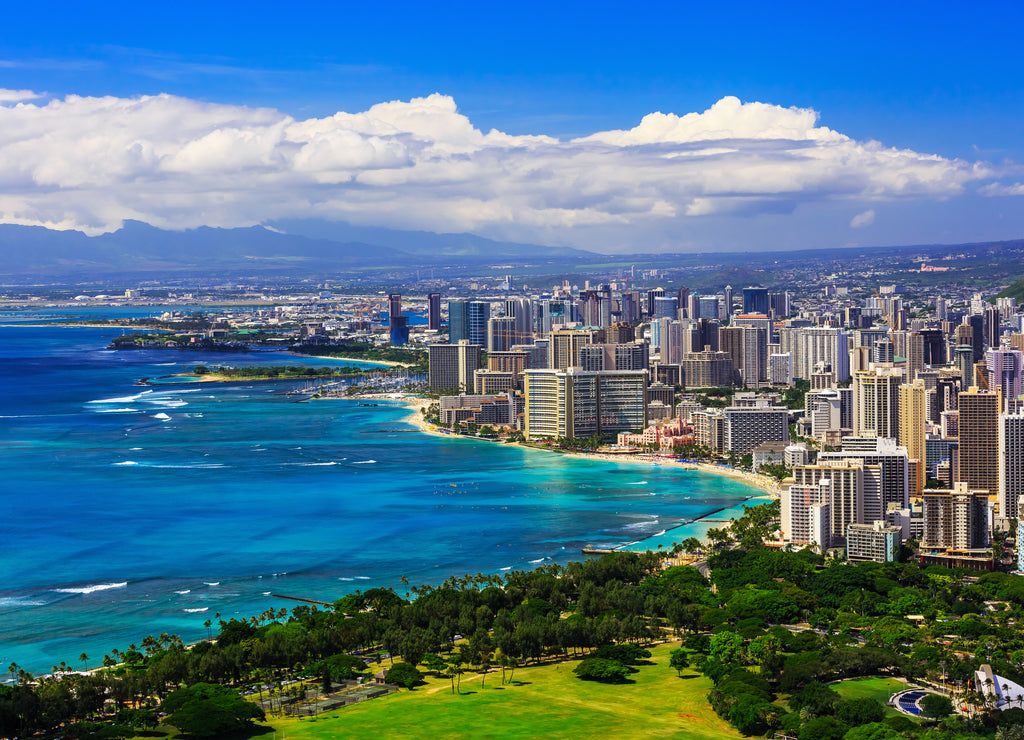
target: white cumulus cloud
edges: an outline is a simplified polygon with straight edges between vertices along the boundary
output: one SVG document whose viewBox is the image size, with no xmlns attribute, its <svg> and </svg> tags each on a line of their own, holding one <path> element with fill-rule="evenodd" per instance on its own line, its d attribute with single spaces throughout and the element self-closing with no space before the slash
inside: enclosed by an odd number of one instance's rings
<svg viewBox="0 0 1024 740">
<path fill-rule="evenodd" d="M 1024 183 L 1005 184 L 999 183 L 992 183 L 981 188 L 982 194 L 989 196 L 1017 196 L 1024 195 Z"/>
<path fill-rule="evenodd" d="M 849 225 L 853 228 L 860 228 L 872 225 L 875 221 L 876 214 L 874 209 L 870 209 L 856 215 L 851 220 Z"/>
<path fill-rule="evenodd" d="M 91 233 L 117 229 L 125 219 L 138 219 L 166 228 L 246 226 L 274 219 L 314 217 L 396 227 L 538 236 L 569 242 L 581 227 L 638 226 L 664 221 L 790 212 L 814 202 L 875 202 L 908 198 L 944 199 L 961 194 L 968 185 L 996 177 L 992 167 L 853 139 L 818 124 L 818 112 L 725 97 L 701 113 L 647 115 L 631 130 L 601 132 L 571 140 L 479 130 L 457 107 L 453 98 L 439 94 L 375 105 L 367 110 L 299 121 L 274 109 L 212 104 L 168 95 L 131 98 L 71 96 L 34 105 L 31 91 L 0 91 L 0 222 L 79 228 Z M 850 226 L 868 226 L 874 219 L 874 209 L 855 216 Z"/>
<path fill-rule="evenodd" d="M 38 93 L 29 90 L 17 90 L 0 88 L 0 103 L 20 102 L 22 101 L 39 99 L 46 95 Z"/>
</svg>

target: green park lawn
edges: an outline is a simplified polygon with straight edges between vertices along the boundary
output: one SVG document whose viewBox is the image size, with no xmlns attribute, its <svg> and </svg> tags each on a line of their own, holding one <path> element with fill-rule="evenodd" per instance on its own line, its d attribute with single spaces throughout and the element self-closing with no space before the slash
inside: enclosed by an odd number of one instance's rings
<svg viewBox="0 0 1024 740">
<path fill-rule="evenodd" d="M 886 706 L 886 716 L 905 716 L 886 704 L 893 694 L 912 688 L 904 683 L 891 678 L 879 677 L 872 677 L 839 681 L 829 686 L 844 698 L 872 698 Z"/>
<path fill-rule="evenodd" d="M 653 647 L 652 665 L 641 665 L 629 684 L 603 684 L 580 680 L 571 673 L 578 661 L 516 669 L 513 684 L 501 686 L 501 670 L 489 672 L 482 687 L 477 673 L 463 675 L 460 695 L 452 695 L 449 680 L 431 677 L 418 688 L 331 712 L 315 720 L 269 718 L 277 737 L 297 740 L 344 737 L 352 739 L 390 737 L 439 739 L 446 738 L 577 738 L 595 734 L 604 737 L 669 737 L 698 740 L 739 739 L 740 735 L 713 712 L 705 699 L 712 682 L 688 669 L 681 679 L 668 665 L 669 652 L 678 642 Z"/>
</svg>

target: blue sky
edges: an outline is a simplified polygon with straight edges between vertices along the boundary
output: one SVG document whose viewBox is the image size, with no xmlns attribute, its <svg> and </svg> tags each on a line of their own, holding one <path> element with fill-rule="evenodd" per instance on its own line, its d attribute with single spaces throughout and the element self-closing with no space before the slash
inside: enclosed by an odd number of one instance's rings
<svg viewBox="0 0 1024 740">
<path fill-rule="evenodd" d="M 42 3 L 4 8 L 7 31 L 0 40 L 0 88 L 41 96 L 6 95 L 11 110 L 19 97 L 35 108 L 73 96 L 131 99 L 165 93 L 180 101 L 218 106 L 217 121 L 197 121 L 191 132 L 198 141 L 216 129 L 273 126 L 265 120 L 238 125 L 237 108 L 267 108 L 298 122 L 363 111 L 386 101 L 410 101 L 437 93 L 452 99 L 459 116 L 416 131 L 394 131 L 404 111 L 356 128 L 359 138 L 343 145 L 391 151 L 386 165 L 373 158 L 371 176 L 334 137 L 331 151 L 345 163 L 345 175 L 314 176 L 318 194 L 304 193 L 276 216 L 335 218 L 402 227 L 460 231 L 621 251 L 641 242 L 653 248 L 778 248 L 995 239 L 1024 236 L 1024 136 L 1024 55 L 1019 52 L 1024 16 L 1019 4 L 865 3 L 844 7 L 819 4 L 565 3 L 386 3 Z M 220 207 L 186 215 L 188 182 L 180 162 L 167 169 L 168 151 L 143 113 L 79 108 L 64 110 L 100 138 L 118 119 L 153 146 L 152 171 L 126 165 L 97 175 L 102 158 L 83 162 L 77 173 L 54 173 L 52 165 L 28 156 L 0 137 L 0 220 L 103 231 L 132 216 L 168 227 L 246 224 L 263 210 L 270 191 L 239 193 L 239 158 L 227 158 L 237 184 L 209 181 L 209 157 L 193 172 L 195 190 L 218 195 Z M 580 147 L 539 147 L 535 161 L 522 155 L 523 142 L 447 146 L 439 156 L 436 138 L 467 120 L 476 131 L 576 142 L 601 132 L 634 129 L 648 113 L 697 114 L 728 98 L 818 113 L 813 129 L 828 129 L 855 142 L 912 152 L 914 188 L 888 155 L 845 148 L 823 169 L 763 188 L 752 187 L 748 170 L 791 161 L 801 147 L 775 147 L 770 158 L 762 154 L 769 136 L 738 134 L 730 121 L 711 130 L 598 142 L 607 149 L 583 163 Z M 714 139 L 702 156 L 701 179 L 681 170 L 687 188 L 675 189 L 665 168 L 652 181 L 651 146 L 678 160 L 680 146 Z M 437 173 L 396 186 L 393 170 L 448 162 L 455 172 L 467 156 L 477 172 L 458 189 L 445 174 L 444 200 L 461 206 L 438 212 Z M 113 193 L 144 181 L 153 185 L 145 202 L 115 196 L 120 205 L 96 206 L 106 186 Z M 17 129 L 45 131 L 40 140 L 70 135 L 25 109 Z M 427 149 L 395 155 L 393 148 L 411 138 L 430 138 Z M 364 191 L 415 204 L 391 213 Z M 289 163 L 276 200 L 293 198 L 294 169 Z M 819 151 L 820 134 L 795 135 L 785 126 L 786 136 Z M 921 171 L 931 155 L 956 164 Z M 503 185 L 496 177 L 511 170 L 530 173 Z M 642 196 L 625 192 L 633 166 Z M 270 159 L 289 155 L 289 133 Z M 161 194 L 178 201 L 174 209 L 157 205 Z M 614 168 L 613 184 L 590 187 Z M 492 194 L 480 198 L 481 183 L 497 183 Z M 384 128 L 399 138 L 381 143 Z M 530 195 L 525 180 L 542 182 Z M 22 174 L 3 178 L 4 166 Z M 249 204 L 232 212 L 232 199 Z M 721 176 L 704 177 L 722 163 Z M 836 176 L 854 158 L 858 166 Z M 731 181 L 739 164 L 745 175 Z"/>
</svg>

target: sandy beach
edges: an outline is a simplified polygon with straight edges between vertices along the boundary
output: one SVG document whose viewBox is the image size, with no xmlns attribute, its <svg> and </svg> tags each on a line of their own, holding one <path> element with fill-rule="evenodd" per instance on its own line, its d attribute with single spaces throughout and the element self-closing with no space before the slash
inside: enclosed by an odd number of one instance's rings
<svg viewBox="0 0 1024 740">
<path fill-rule="evenodd" d="M 703 463 L 690 463 L 651 454 L 624 455 L 618 454 L 586 453 L 563 453 L 568 456 L 583 459 L 589 459 L 597 461 L 630 463 L 651 466 L 665 466 L 697 471 L 727 477 L 761 489 L 767 494 L 764 498 L 775 498 L 780 494 L 781 486 L 775 479 L 768 476 L 742 471 L 727 467 Z"/>
<path fill-rule="evenodd" d="M 594 453 L 568 452 L 552 450 L 552 452 L 573 458 L 651 466 L 667 466 L 727 477 L 761 489 L 766 495 L 762 498 L 777 498 L 781 491 L 781 484 L 772 477 L 712 464 L 682 462 L 675 459 L 647 453 L 631 455 Z M 356 400 L 382 400 L 399 402 L 410 407 L 412 413 L 405 419 L 422 432 L 439 436 L 449 436 L 447 432 L 442 431 L 425 420 L 422 410 L 429 407 L 434 401 L 423 397 L 398 394 L 357 394 L 345 398 Z M 541 449 L 531 445 L 521 445 L 533 449 Z"/>
</svg>

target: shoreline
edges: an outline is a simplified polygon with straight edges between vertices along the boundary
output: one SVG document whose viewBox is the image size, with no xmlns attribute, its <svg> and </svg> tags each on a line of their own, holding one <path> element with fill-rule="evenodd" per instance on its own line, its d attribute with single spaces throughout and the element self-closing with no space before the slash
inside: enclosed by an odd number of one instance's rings
<svg viewBox="0 0 1024 740">
<path fill-rule="evenodd" d="M 622 462 L 652 466 L 667 466 L 726 477 L 759 489 L 768 495 L 751 498 L 777 498 L 781 491 L 781 484 L 768 476 L 737 470 L 733 468 L 705 463 L 683 462 L 673 458 L 668 458 L 653 454 L 627 455 L 592 452 L 565 452 L 565 456 L 604 462 Z"/>
<path fill-rule="evenodd" d="M 689 463 L 650 454 L 628 456 L 599 453 L 563 452 L 556 450 L 546 450 L 551 453 L 559 453 L 568 458 L 599 462 L 626 463 L 650 467 L 664 466 L 724 477 L 759 490 L 762 494 L 748 496 L 733 505 L 719 508 L 660 533 L 649 535 L 638 540 L 615 547 L 612 551 L 656 551 L 653 541 L 681 528 L 714 528 L 722 514 L 740 510 L 750 502 L 767 502 L 777 500 L 781 492 L 781 483 L 767 476 L 705 463 Z M 421 411 L 433 403 L 432 399 L 397 394 L 368 393 L 343 397 L 342 400 L 375 400 L 396 402 L 409 408 L 411 413 L 403 419 L 423 433 L 438 437 L 460 436 L 441 431 L 427 421 Z M 545 450 L 521 443 L 509 445 L 545 453 Z M 466 438 L 493 443 L 497 441 L 471 437 Z M 652 541 L 651 546 L 638 547 L 647 541 Z"/>
<path fill-rule="evenodd" d="M 280 376 L 233 376 L 216 373 L 201 374 L 189 373 L 179 373 L 141 379 L 137 384 L 153 386 L 183 384 L 226 383 L 277 382 L 319 380 L 329 383 L 348 378 L 361 378 L 364 374 L 357 373 L 327 376 L 318 375 Z"/>
<path fill-rule="evenodd" d="M 169 329 L 128 324 L 103 324 L 68 322 L 48 322 L 44 323 L 0 323 L 0 328 L 83 328 L 106 329 L 136 329 L 142 332 L 154 332 L 175 334 L 175 330 Z M 410 368 L 415 364 L 393 361 L 364 359 L 360 358 L 310 354 L 300 353 L 285 349 L 275 348 L 275 351 L 282 351 L 292 356 L 331 361 L 352 362 L 368 365 L 383 367 Z"/>
<path fill-rule="evenodd" d="M 129 324 L 99 324 L 84 322 L 47 322 L 43 323 L 12 323 L 0 324 L 0 328 L 82 328 L 111 329 L 136 329 L 140 331 L 153 332 L 173 333 L 173 330 L 154 327 L 144 326 Z"/>
</svg>

